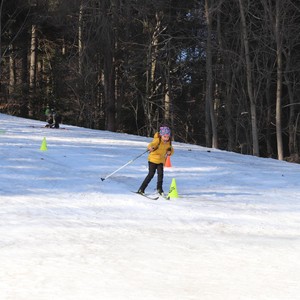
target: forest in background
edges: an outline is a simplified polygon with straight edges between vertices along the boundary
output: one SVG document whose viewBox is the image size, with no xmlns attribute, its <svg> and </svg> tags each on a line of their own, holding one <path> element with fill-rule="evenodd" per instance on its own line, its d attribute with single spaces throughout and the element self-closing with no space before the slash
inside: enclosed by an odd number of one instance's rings
<svg viewBox="0 0 300 300">
<path fill-rule="evenodd" d="M 151 136 L 161 124 L 168 124 L 173 131 L 173 140 L 247 154 L 299 162 L 300 140 L 299 118 L 300 114 L 300 5 L 297 0 L 111 0 L 0 0 L 0 112 L 23 117 L 45 120 L 44 112 L 48 104 L 62 115 L 63 123 L 97 129 Z"/>
</svg>

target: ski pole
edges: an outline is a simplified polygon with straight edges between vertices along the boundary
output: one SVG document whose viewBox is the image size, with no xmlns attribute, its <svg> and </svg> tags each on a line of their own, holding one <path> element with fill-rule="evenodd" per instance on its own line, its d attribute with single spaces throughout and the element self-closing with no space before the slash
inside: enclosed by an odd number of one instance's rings
<svg viewBox="0 0 300 300">
<path fill-rule="evenodd" d="M 120 170 L 122 169 L 133 162 L 137 159 L 143 155 L 150 150 L 148 150 L 147 148 L 147 150 L 136 157 L 129 161 L 125 164 L 110 174 L 103 178 L 100 179 L 103 181 L 110 177 L 116 173 Z"/>
</svg>

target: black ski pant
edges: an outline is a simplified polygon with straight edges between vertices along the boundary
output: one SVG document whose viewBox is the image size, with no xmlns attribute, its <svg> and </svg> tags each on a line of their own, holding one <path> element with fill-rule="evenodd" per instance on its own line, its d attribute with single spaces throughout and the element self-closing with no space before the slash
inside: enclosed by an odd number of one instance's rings
<svg viewBox="0 0 300 300">
<path fill-rule="evenodd" d="M 163 186 L 163 181 L 164 167 L 162 163 L 161 164 L 157 164 L 150 162 L 148 162 L 148 170 L 149 168 L 148 174 L 144 180 L 139 190 L 145 191 L 145 190 L 150 182 L 154 176 L 157 169 L 157 190 L 162 191 L 163 191 L 162 184 Z"/>
</svg>

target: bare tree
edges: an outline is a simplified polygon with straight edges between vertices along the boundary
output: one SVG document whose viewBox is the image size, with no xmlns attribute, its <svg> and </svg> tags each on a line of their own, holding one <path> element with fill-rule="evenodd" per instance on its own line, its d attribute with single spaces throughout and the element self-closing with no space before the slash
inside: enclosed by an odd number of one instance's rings
<svg viewBox="0 0 300 300">
<path fill-rule="evenodd" d="M 253 155 L 259 156 L 259 147 L 258 138 L 257 123 L 256 102 L 254 96 L 253 90 L 252 71 L 252 67 L 250 55 L 250 50 L 248 38 L 248 33 L 245 12 L 244 0 L 239 0 L 240 12 L 241 19 L 242 35 L 243 40 L 245 57 L 246 65 L 246 71 L 247 83 L 248 95 L 250 102 L 251 121 L 252 137 L 252 145 Z"/>
<path fill-rule="evenodd" d="M 206 113 L 206 140 L 207 146 L 212 145 L 213 148 L 218 148 L 218 143 L 217 128 L 215 112 L 214 108 L 213 87 L 213 83 L 212 60 L 212 47 L 211 43 L 212 35 L 212 24 L 211 7 L 210 0 L 205 0 L 205 11 L 207 26 L 207 31 L 206 54 L 206 108 L 207 106 Z M 212 136 L 210 136 L 210 132 L 209 128 L 211 128 Z"/>
<path fill-rule="evenodd" d="M 0 79 L 2 74 L 2 68 L 1 70 L 2 62 L 1 64 L 2 60 L 2 16 L 3 8 L 4 0 L 2 0 L 0 3 Z"/>
<path fill-rule="evenodd" d="M 281 0 L 276 0 L 276 5 L 275 12 L 276 10 L 275 19 L 275 25 L 274 32 L 275 30 L 276 50 L 277 72 L 277 77 L 276 100 L 276 126 L 277 148 L 277 154 L 279 160 L 283 160 L 283 152 L 282 131 L 282 121 L 281 117 L 282 111 L 281 105 L 282 91 L 282 75 L 283 71 L 282 52 L 282 35 L 281 30 L 282 26 L 281 21 L 281 13 L 282 13 L 280 4 Z"/>
<path fill-rule="evenodd" d="M 29 76 L 29 85 L 30 97 L 29 108 L 28 112 L 30 117 L 34 117 L 33 108 L 33 99 L 35 94 L 36 86 L 36 81 L 37 61 L 37 25 L 33 24 L 31 27 L 31 40 L 30 55 Z"/>
</svg>

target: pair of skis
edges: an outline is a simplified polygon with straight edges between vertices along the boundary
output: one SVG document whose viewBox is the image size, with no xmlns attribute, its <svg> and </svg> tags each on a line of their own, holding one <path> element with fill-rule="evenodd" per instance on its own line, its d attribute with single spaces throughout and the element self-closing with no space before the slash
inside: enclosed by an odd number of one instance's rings
<svg viewBox="0 0 300 300">
<path fill-rule="evenodd" d="M 157 196 L 149 194 L 141 194 L 137 192 L 132 192 L 134 193 L 147 198 L 151 200 L 159 200 L 157 199 L 162 198 L 166 200 L 170 200 L 170 197 L 169 196 L 161 195 Z"/>
</svg>

